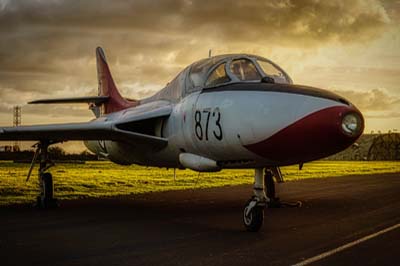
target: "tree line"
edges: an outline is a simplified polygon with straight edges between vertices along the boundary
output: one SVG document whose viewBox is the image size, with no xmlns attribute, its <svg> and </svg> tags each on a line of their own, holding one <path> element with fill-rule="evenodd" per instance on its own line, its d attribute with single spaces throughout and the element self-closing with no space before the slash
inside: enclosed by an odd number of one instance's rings
<svg viewBox="0 0 400 266">
<path fill-rule="evenodd" d="M 98 156 L 87 151 L 84 151 L 80 153 L 74 154 L 65 152 L 65 150 L 58 146 L 49 147 L 49 153 L 51 160 L 66 161 L 94 161 L 98 160 Z M 15 152 L 7 151 L 0 152 L 0 160 L 7 160 L 24 161 L 28 161 L 32 160 L 35 150 L 26 150 L 22 151 Z"/>
</svg>

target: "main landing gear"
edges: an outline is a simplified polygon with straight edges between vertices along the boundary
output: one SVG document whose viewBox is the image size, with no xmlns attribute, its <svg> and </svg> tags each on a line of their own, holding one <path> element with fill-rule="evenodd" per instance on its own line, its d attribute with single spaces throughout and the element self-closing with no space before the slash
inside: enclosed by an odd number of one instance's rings
<svg viewBox="0 0 400 266">
<path fill-rule="evenodd" d="M 276 195 L 274 177 L 276 178 L 277 182 L 283 182 L 282 176 L 279 167 L 270 167 L 265 169 L 261 168 L 256 168 L 255 171 L 254 194 L 250 200 L 246 203 L 243 214 L 243 219 L 244 225 L 247 231 L 256 232 L 260 229 L 263 223 L 264 219 L 264 210 L 266 207 L 271 208 L 278 208 L 283 206 L 280 200 Z M 266 185 L 266 191 L 264 190 Z"/>
<path fill-rule="evenodd" d="M 50 161 L 48 152 L 48 148 L 51 143 L 47 141 L 42 141 L 36 144 L 36 150 L 28 173 L 27 180 L 28 181 L 32 172 L 34 165 L 39 158 L 39 168 L 38 172 L 39 182 L 39 189 L 40 193 L 37 197 L 35 206 L 41 209 L 45 209 L 58 207 L 57 200 L 53 197 L 54 193 L 53 181 L 52 174 L 48 171 L 50 167 L 54 166 L 54 163 Z"/>
</svg>

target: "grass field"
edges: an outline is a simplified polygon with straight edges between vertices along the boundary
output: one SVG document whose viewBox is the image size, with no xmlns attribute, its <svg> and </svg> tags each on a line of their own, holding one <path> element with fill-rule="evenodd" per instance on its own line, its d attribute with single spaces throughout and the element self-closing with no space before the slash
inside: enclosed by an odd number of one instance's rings
<svg viewBox="0 0 400 266">
<path fill-rule="evenodd" d="M 192 189 L 249 184 L 253 183 L 253 170 L 226 170 L 216 173 L 205 173 L 199 174 L 189 170 L 177 170 L 176 181 L 173 176 L 173 169 L 162 169 L 137 166 L 121 166 L 108 162 L 88 162 L 84 164 L 59 164 L 51 169 L 54 177 L 56 197 L 60 199 L 71 199 L 91 197 L 102 197 L 171 190 Z M 283 167 L 282 171 L 286 181 L 308 178 L 322 178 L 349 175 L 375 174 L 400 172 L 400 162 L 395 162 L 327 161 L 318 161 L 303 165 L 303 170 L 299 171 L 297 166 Z M 15 164 L 11 162 L 0 161 L 0 205 L 4 205 L 33 202 L 38 192 L 37 172 L 35 170 L 29 182 L 25 182 L 29 164 Z"/>
</svg>

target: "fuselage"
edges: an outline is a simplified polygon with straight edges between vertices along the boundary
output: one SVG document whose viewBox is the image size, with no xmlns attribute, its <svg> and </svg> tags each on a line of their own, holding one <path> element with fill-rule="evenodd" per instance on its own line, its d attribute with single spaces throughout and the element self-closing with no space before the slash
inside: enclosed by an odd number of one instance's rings
<svg viewBox="0 0 400 266">
<path fill-rule="evenodd" d="M 112 120 L 125 119 L 131 111 L 137 112 L 137 108 L 152 109 L 154 105 L 171 104 L 173 109 L 170 116 L 156 121 L 150 132 L 155 136 L 169 139 L 166 148 L 155 151 L 121 142 L 107 141 L 89 141 L 85 144 L 90 150 L 120 164 L 139 164 L 166 167 L 182 168 L 178 155 L 185 153 L 195 154 L 216 161 L 221 168 L 249 168 L 298 164 L 322 158 L 338 152 L 346 148 L 356 141 L 363 131 L 364 123 L 362 115 L 357 108 L 345 99 L 328 91 L 304 86 L 293 85 L 291 80 L 283 70 L 268 60 L 278 73 L 270 74 L 259 64 L 260 58 L 247 55 L 223 56 L 211 64 L 207 61 L 200 61 L 185 69 L 163 90 L 156 95 L 142 101 L 140 105 L 99 118 Z M 235 70 L 234 64 L 239 61 L 250 65 L 253 69 Z M 203 76 L 193 77 L 194 69 L 200 65 L 204 66 Z M 244 80 L 249 75 L 261 75 L 257 80 Z M 214 84 L 208 80 L 215 76 L 222 82 Z M 250 73 L 255 70 L 259 73 Z"/>
</svg>

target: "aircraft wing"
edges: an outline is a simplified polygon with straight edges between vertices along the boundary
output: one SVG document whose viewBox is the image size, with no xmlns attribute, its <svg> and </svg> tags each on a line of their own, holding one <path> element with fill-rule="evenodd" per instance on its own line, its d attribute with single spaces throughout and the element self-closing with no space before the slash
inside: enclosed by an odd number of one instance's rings
<svg viewBox="0 0 400 266">
<path fill-rule="evenodd" d="M 88 122 L 86 123 L 75 123 L 61 124 L 39 125 L 28 126 L 10 127 L 0 128 L 0 140 L 48 140 L 55 141 L 78 140 L 90 140 L 102 137 L 106 139 L 111 137 L 110 134 L 112 131 L 111 125 L 97 122 Z"/>
<path fill-rule="evenodd" d="M 61 142 L 71 140 L 109 140 L 118 141 L 136 144 L 147 145 L 158 148 L 166 146 L 168 142 L 167 138 L 162 138 L 149 134 L 145 133 L 146 131 L 141 129 L 142 126 L 151 123 L 156 119 L 169 116 L 173 108 L 169 105 L 162 105 L 155 108 L 140 108 L 135 112 L 133 109 L 128 116 L 113 120 L 106 117 L 102 117 L 98 119 L 88 122 L 80 123 L 55 124 L 12 127 L 0 127 L 0 140 L 17 140 Z"/>
</svg>

